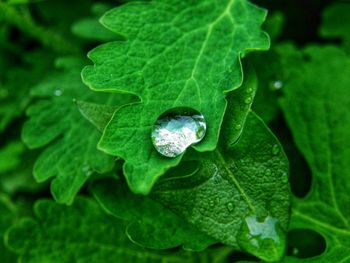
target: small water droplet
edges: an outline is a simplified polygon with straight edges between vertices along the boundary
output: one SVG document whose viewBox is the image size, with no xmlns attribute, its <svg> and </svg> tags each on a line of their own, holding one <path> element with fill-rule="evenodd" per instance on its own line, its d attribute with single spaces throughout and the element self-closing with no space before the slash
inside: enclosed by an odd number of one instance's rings
<svg viewBox="0 0 350 263">
<path fill-rule="evenodd" d="M 273 82 L 273 88 L 277 90 L 281 89 L 283 86 L 283 82 L 281 80 L 277 80 Z"/>
<path fill-rule="evenodd" d="M 279 154 L 280 150 L 280 146 L 276 144 L 274 145 L 273 146 L 271 151 L 273 155 L 275 155 Z"/>
<path fill-rule="evenodd" d="M 248 88 L 246 91 L 246 93 L 252 93 L 253 91 L 253 89 L 252 88 Z"/>
<path fill-rule="evenodd" d="M 180 112 L 178 110 L 173 113 L 169 113 L 160 117 L 157 121 L 155 125 L 151 134 L 152 141 L 154 146 L 158 152 L 164 156 L 169 157 L 176 157 L 180 155 L 190 146 L 201 141 L 204 137 L 206 132 L 206 123 L 204 119 L 204 116 L 192 110 L 187 109 Z"/>
<path fill-rule="evenodd" d="M 295 247 L 292 249 L 292 253 L 291 253 L 293 256 L 297 256 L 299 253 L 299 249 Z"/>
<path fill-rule="evenodd" d="M 58 97 L 62 95 L 64 91 L 62 90 L 64 89 L 58 88 L 54 90 L 54 96 L 57 96 Z"/>
<path fill-rule="evenodd" d="M 247 97 L 244 102 L 247 104 L 250 104 L 252 100 L 252 98 L 251 97 Z"/>
<path fill-rule="evenodd" d="M 93 172 L 93 170 L 90 166 L 89 164 L 85 163 L 82 167 L 82 171 L 85 175 L 85 176 L 89 177 Z"/>
<path fill-rule="evenodd" d="M 240 130 L 242 127 L 242 125 L 240 124 L 236 124 L 234 128 L 237 130 Z"/>
<path fill-rule="evenodd" d="M 227 204 L 227 208 L 229 212 L 232 212 L 234 210 L 234 206 L 232 202 L 230 202 Z"/>
</svg>

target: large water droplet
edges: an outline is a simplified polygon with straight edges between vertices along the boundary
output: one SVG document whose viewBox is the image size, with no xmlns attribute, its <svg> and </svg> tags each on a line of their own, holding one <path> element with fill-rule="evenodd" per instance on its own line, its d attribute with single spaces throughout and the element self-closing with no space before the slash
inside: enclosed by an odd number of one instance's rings
<svg viewBox="0 0 350 263">
<path fill-rule="evenodd" d="M 182 154 L 187 148 L 193 144 L 200 142 L 204 138 L 206 131 L 206 123 L 202 115 L 192 110 L 185 109 L 187 110 L 178 110 L 168 114 L 161 116 L 157 121 L 155 125 L 151 134 L 152 141 L 154 146 L 158 152 L 164 156 L 169 157 L 176 157 Z"/>
<path fill-rule="evenodd" d="M 245 250 L 263 259 L 273 261 L 277 261 L 283 256 L 285 245 L 285 241 L 283 233 L 279 225 L 279 220 L 270 216 L 265 217 L 261 221 L 256 215 L 252 215 L 245 218 L 241 231 L 239 239 L 240 246 Z"/>
</svg>

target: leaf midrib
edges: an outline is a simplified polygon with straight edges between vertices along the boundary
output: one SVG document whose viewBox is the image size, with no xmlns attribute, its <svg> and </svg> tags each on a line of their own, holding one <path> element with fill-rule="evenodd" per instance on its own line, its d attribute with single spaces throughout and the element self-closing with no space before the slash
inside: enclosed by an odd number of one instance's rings
<svg viewBox="0 0 350 263">
<path fill-rule="evenodd" d="M 216 154 L 217 159 L 228 175 L 229 177 L 237 188 L 246 202 L 249 208 L 252 212 L 256 212 L 256 210 L 254 206 L 251 202 L 248 196 L 243 189 L 233 173 L 232 172 L 228 167 L 227 163 L 223 155 L 220 150 L 221 149 L 216 149 L 214 152 L 215 156 Z"/>
<path fill-rule="evenodd" d="M 306 220 L 322 229 L 326 230 L 326 232 L 327 232 L 332 236 L 335 234 L 339 234 L 344 235 L 350 237 L 350 229 L 341 229 L 320 221 L 300 211 L 296 208 L 294 208 L 296 207 L 292 208 L 292 212 L 293 216 L 302 218 L 302 219 Z"/>
</svg>

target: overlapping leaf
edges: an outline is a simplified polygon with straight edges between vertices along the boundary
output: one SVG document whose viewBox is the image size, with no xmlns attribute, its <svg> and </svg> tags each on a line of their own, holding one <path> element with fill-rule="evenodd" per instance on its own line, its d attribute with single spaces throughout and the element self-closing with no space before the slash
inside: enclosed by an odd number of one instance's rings
<svg viewBox="0 0 350 263">
<path fill-rule="evenodd" d="M 45 200 L 38 201 L 35 206 L 36 219 L 24 219 L 14 226 L 9 232 L 7 238 L 7 243 L 16 253 L 20 255 L 20 261 L 24 263 L 51 262 L 61 263 L 68 262 L 77 262 L 81 263 L 88 262 L 150 262 L 154 263 L 159 262 L 179 263 L 202 262 L 224 262 L 225 257 L 230 250 L 225 249 L 211 254 L 210 251 L 206 253 L 200 254 L 185 252 L 171 252 L 150 250 L 146 250 L 131 243 L 126 237 L 124 230 L 125 224 L 121 221 L 109 216 L 102 212 L 98 205 L 89 199 L 78 198 L 72 207 L 61 206 L 51 201 Z"/>
<path fill-rule="evenodd" d="M 103 27 L 98 21 L 99 17 L 103 15 L 110 7 L 109 5 L 101 3 L 96 3 L 98 4 L 93 5 L 91 9 L 92 9 L 93 16 L 81 19 L 73 24 L 72 28 L 72 32 L 76 35 L 83 39 L 99 41 L 109 41 L 116 40 L 119 38 L 117 35 Z"/>
<path fill-rule="evenodd" d="M 267 36 L 260 30 L 260 26 L 265 18 L 266 12 L 244 0 L 228 0 L 222 1 L 210 0 L 200 1 L 159 0 L 148 2 L 130 3 L 107 12 L 101 21 L 107 28 L 126 37 L 127 41 L 107 43 L 90 52 L 89 56 L 96 65 L 86 67 L 82 74 L 85 83 L 95 91 L 126 92 L 140 96 L 140 103 L 128 105 L 116 112 L 106 129 L 99 143 L 99 148 L 110 154 L 122 157 L 125 161 L 124 170 L 128 183 L 134 192 L 147 194 L 159 176 L 171 167 L 176 166 L 180 161 L 181 157 L 170 159 L 160 156 L 152 146 L 150 135 L 153 124 L 162 113 L 174 107 L 189 107 L 203 113 L 208 125 L 208 131 L 204 141 L 194 147 L 199 151 L 209 151 L 216 148 L 221 124 L 226 106 L 225 94 L 239 86 L 242 81 L 240 59 L 241 55 L 251 50 L 266 49 L 269 44 Z"/>
<path fill-rule="evenodd" d="M 14 263 L 17 262 L 17 258 L 15 254 L 10 251 L 5 247 L 4 238 L 5 231 L 8 229 L 15 220 L 15 213 L 12 206 L 13 206 L 6 196 L 4 196 L 0 191 L 0 258 L 2 262 L 10 263 Z"/>
<path fill-rule="evenodd" d="M 18 141 L 13 141 L 4 146 L 0 151 L 0 191 L 6 192 L 8 194 L 14 194 L 19 191 L 27 191 L 31 192 L 42 188 L 42 185 L 37 184 L 34 180 L 32 174 L 32 167 L 36 157 L 38 157 L 34 154 L 25 149 L 25 147 L 22 142 Z"/>
<path fill-rule="evenodd" d="M 281 80 L 281 67 L 278 53 L 277 55 L 274 49 L 278 44 L 272 43 L 271 49 L 267 52 L 259 53 L 253 53 L 247 58 L 254 68 L 258 78 L 258 88 L 253 105 L 253 109 L 266 123 L 276 119 L 280 110 L 279 111 L 278 99 L 283 83 Z M 272 40 L 273 41 L 280 37 L 283 30 L 284 20 L 283 14 L 279 12 L 276 12 L 269 15 L 263 28 L 268 32 Z"/>
<path fill-rule="evenodd" d="M 300 52 L 290 46 L 285 46 L 280 51 L 283 58 L 284 80 L 285 84 L 284 91 L 284 96 L 281 101 L 284 114 L 292 131 L 294 139 L 298 147 L 303 154 L 312 170 L 313 180 L 312 189 L 305 199 L 295 199 L 293 205 L 291 229 L 311 229 L 321 234 L 325 238 L 327 243 L 326 250 L 322 255 L 305 260 L 290 258 L 286 262 L 350 262 L 350 206 L 348 194 L 350 190 L 349 176 L 350 148 L 349 134 L 350 128 L 350 76 L 344 72 L 350 72 L 350 58 L 341 50 L 333 46 L 320 47 L 310 46 Z"/>
<path fill-rule="evenodd" d="M 348 17 L 350 10 L 350 4 L 346 2 L 342 2 L 338 2 L 331 5 L 324 11 L 323 16 L 323 23 L 320 30 L 321 36 L 328 38 L 335 39 L 341 38 L 344 46 L 350 51 L 350 33 L 349 35 L 350 27 L 350 21 Z"/>
<path fill-rule="evenodd" d="M 43 75 L 49 69 L 50 57 L 52 56 L 47 56 L 43 58 L 43 52 L 35 52 L 24 56 L 23 65 L 14 67 L 10 60 L 14 60 L 13 56 L 4 56 L 4 58 L 0 58 L 0 60 L 5 59 L 3 66 L 0 61 L 0 133 L 16 118 L 20 117 L 24 112 L 30 101 L 30 97 L 29 95 L 31 86 L 34 85 L 39 77 Z M 41 63 L 35 63 L 39 57 L 42 58 Z"/>
<path fill-rule="evenodd" d="M 104 179 L 94 183 L 92 190 L 94 195 L 100 204 L 105 208 L 107 212 L 121 219 L 129 222 L 126 229 L 126 233 L 133 242 L 145 247 L 155 249 L 167 249 L 177 247 L 181 245 L 187 250 L 203 250 L 217 241 L 196 229 L 193 225 L 189 224 L 181 218 L 157 202 L 148 197 L 139 196 L 131 193 L 123 180 L 108 179 Z"/>
<path fill-rule="evenodd" d="M 32 90 L 32 95 L 37 98 L 43 98 L 29 108 L 27 112 L 30 118 L 24 125 L 23 130 L 23 139 L 30 148 L 36 148 L 50 144 L 41 154 L 35 164 L 34 171 L 35 178 L 38 182 L 42 182 L 50 178 L 54 177 L 51 187 L 52 193 L 58 202 L 67 203 L 71 203 L 74 197 L 86 180 L 95 172 L 102 173 L 112 170 L 114 163 L 113 158 L 97 150 L 96 146 L 99 138 L 100 134 L 79 112 L 77 107 L 72 99 L 80 99 L 109 104 L 119 104 L 123 103 L 123 98 L 115 96 L 108 96 L 104 94 L 97 95 L 90 91 L 82 84 L 79 72 L 81 68 L 81 61 L 74 59 L 65 59 L 58 62 L 64 68 L 60 71 L 54 72 Z"/>
<path fill-rule="evenodd" d="M 289 211 L 288 162 L 277 140 L 255 114 L 250 113 L 241 120 L 241 113 L 237 108 L 247 96 L 252 97 L 255 91 L 256 83 L 256 77 L 250 75 L 241 89 L 233 92 L 229 99 L 230 103 L 224 123 L 223 135 L 220 147 L 213 152 L 197 154 L 189 152 L 185 157 L 186 161 L 158 182 L 151 193 L 152 197 L 186 221 L 213 238 L 234 248 L 247 251 L 267 261 L 277 261 L 283 256 L 285 244 L 284 236 L 288 225 Z M 149 208 L 150 215 L 141 216 L 145 206 L 139 201 L 139 206 L 131 205 L 122 197 L 126 194 L 111 193 L 111 184 L 107 182 L 97 184 L 93 191 L 101 204 L 111 213 L 118 217 L 129 218 L 140 218 L 138 224 L 134 224 L 128 231 L 137 238 L 151 228 L 149 224 L 150 218 L 154 217 L 154 222 L 162 221 L 161 227 L 167 221 L 157 217 L 159 214 Z M 276 220 L 275 224 L 267 223 L 262 227 L 269 230 L 271 235 L 266 237 L 261 233 L 255 235 L 245 231 L 248 218 L 256 216 L 261 219 Z M 196 164 L 193 170 L 191 167 L 194 160 Z M 164 233 L 172 229 L 169 225 Z M 196 240 L 197 236 L 193 236 L 191 240 Z M 154 232 L 158 233 L 159 229 L 155 228 Z"/>
</svg>

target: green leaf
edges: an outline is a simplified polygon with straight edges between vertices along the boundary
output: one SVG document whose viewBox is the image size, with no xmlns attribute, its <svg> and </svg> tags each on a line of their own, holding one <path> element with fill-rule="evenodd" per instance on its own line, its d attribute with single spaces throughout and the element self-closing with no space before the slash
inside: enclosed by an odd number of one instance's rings
<svg viewBox="0 0 350 263">
<path fill-rule="evenodd" d="M 320 31 L 321 36 L 328 38 L 342 38 L 344 46 L 346 46 L 349 51 L 350 49 L 350 34 L 349 36 L 350 28 L 350 21 L 349 17 L 350 8 L 350 4 L 345 2 L 343 3 L 339 2 L 333 4 L 326 8 L 323 14 L 323 22 Z"/>
<path fill-rule="evenodd" d="M 253 72 L 248 67 L 246 79 L 241 88 L 231 93 L 228 98 L 229 102 L 223 127 L 223 132 L 220 147 L 213 152 L 197 154 L 189 152 L 185 157 L 186 162 L 171 170 L 155 186 L 151 196 L 190 223 L 213 238 L 237 249 L 243 249 L 268 261 L 279 260 L 283 254 L 285 244 L 284 240 L 289 218 L 289 203 L 288 162 L 277 140 L 256 115 L 252 113 L 248 114 L 256 90 L 257 80 Z M 167 231 L 171 231 L 174 224 L 166 223 L 170 219 L 166 216 L 159 218 L 159 213 L 165 213 L 158 205 L 140 197 L 128 195 L 110 182 L 106 181 L 93 188 L 95 195 L 103 207 L 115 216 L 131 220 L 130 235 L 133 240 L 138 239 L 151 229 L 157 233 L 156 238 L 162 234 L 167 236 L 164 225 L 169 225 Z M 276 229 L 276 243 L 270 238 L 258 241 L 247 234 L 243 230 L 245 220 L 254 215 L 279 219 Z M 156 241 L 147 239 L 151 244 L 144 243 L 145 246 L 155 246 Z M 255 242 L 259 243 L 258 249 L 251 244 Z M 199 163 L 191 168 L 193 160 Z M 135 218 L 139 220 L 137 228 L 134 222 Z M 199 236 L 195 234 L 195 238 L 187 239 L 193 241 Z M 158 235 L 159 229 L 165 232 Z M 140 200 L 130 204 L 131 200 Z M 240 110 L 247 112 L 244 116 Z M 179 235 L 183 237 L 182 230 Z M 136 211 L 131 208 L 136 206 Z"/>
<path fill-rule="evenodd" d="M 19 141 L 14 141 L 9 143 L 2 148 L 0 148 L 0 173 L 4 173 L 14 169 L 19 165 L 20 161 L 20 155 L 23 153 L 24 149 L 24 145 Z"/>
<path fill-rule="evenodd" d="M 178 262 L 223 262 L 222 258 L 227 254 L 227 248 L 210 253 L 201 254 L 185 252 L 172 252 L 149 250 L 144 249 L 133 244 L 127 239 L 124 232 L 125 224 L 121 221 L 109 216 L 102 212 L 98 205 L 89 199 L 81 198 L 77 198 L 72 207 L 61 206 L 51 201 L 45 200 L 38 201 L 35 206 L 36 219 L 24 219 L 11 228 L 7 234 L 7 243 L 20 257 L 20 262 L 27 263 L 50 262 L 60 263 L 77 262 L 81 263 L 90 262 L 149 262 L 154 263 L 169 262 L 173 263 Z"/>
<path fill-rule="evenodd" d="M 223 145 L 205 156 L 201 155 L 190 159 L 198 160 L 200 166 L 196 173 L 160 180 L 155 186 L 152 195 L 157 200 L 202 231 L 223 243 L 248 252 L 266 261 L 272 262 L 280 260 L 284 253 L 285 243 L 285 233 L 288 227 L 290 202 L 289 202 L 288 163 L 287 159 L 277 140 L 257 116 L 253 113 L 249 114 L 242 134 L 239 140 L 234 146 L 227 148 Z M 253 233 L 254 226 L 259 220 L 261 227 L 271 234 Z"/>
<path fill-rule="evenodd" d="M 321 47 L 311 46 L 299 51 L 291 46 L 285 46 L 280 51 L 283 61 L 285 86 L 283 90 L 285 95 L 281 101 L 283 110 L 297 146 L 304 156 L 311 169 L 313 177 L 311 192 L 303 199 L 294 199 L 292 214 L 291 229 L 309 229 L 318 232 L 326 239 L 327 249 L 322 255 L 304 260 L 306 262 L 349 262 L 350 248 L 350 211 L 348 194 L 350 190 L 349 176 L 350 148 L 349 134 L 350 128 L 350 114 L 349 110 L 350 102 L 350 76 L 344 73 L 350 71 L 350 58 L 339 48 L 332 46 Z M 287 262 L 298 262 L 303 260 L 290 258 Z"/>
<path fill-rule="evenodd" d="M 44 55 L 44 53 L 39 51 L 23 55 L 24 64 L 17 65 L 12 65 L 12 60 L 17 59 L 12 56 L 5 57 L 3 64 L 0 61 L 0 73 L 1 71 L 0 80 L 0 133 L 6 129 L 13 120 L 21 116 L 24 112 L 30 101 L 30 97 L 29 94 L 31 86 L 36 83 L 37 79 L 47 72 L 50 67 L 48 66 L 51 61 L 51 56 Z M 39 57 L 41 63 L 35 63 L 38 59 Z M 27 68 L 31 68 L 30 72 Z"/>
<path fill-rule="evenodd" d="M 109 41 L 116 40 L 120 37 L 108 30 L 99 23 L 99 17 L 103 15 L 110 7 L 108 4 L 97 3 L 92 6 L 92 11 L 94 14 L 94 16 L 83 18 L 74 23 L 72 27 L 72 32 L 79 37 L 83 39 L 91 40 L 104 41 Z"/>
<path fill-rule="evenodd" d="M 97 150 L 96 145 L 101 134 L 79 113 L 77 106 L 72 99 L 79 99 L 102 103 L 113 104 L 121 104 L 129 101 L 128 97 L 114 96 L 108 96 L 105 94 L 96 94 L 88 90 L 82 83 L 80 78 L 81 60 L 77 59 L 64 59 L 57 62 L 63 69 L 53 73 L 32 89 L 32 95 L 37 98 L 43 98 L 28 108 L 27 113 L 30 118 L 24 125 L 22 135 L 24 142 L 31 148 L 36 148 L 48 145 L 39 157 L 34 166 L 34 177 L 38 182 L 42 182 L 54 177 L 51 186 L 51 191 L 57 202 L 71 204 L 75 195 L 94 172 L 103 173 L 110 171 L 114 167 L 114 162 L 113 158 Z"/>
<path fill-rule="evenodd" d="M 87 120 L 102 132 L 107 125 L 108 123 L 111 119 L 114 113 L 120 106 L 107 105 L 92 103 L 87 102 L 83 101 L 76 101 L 77 106 L 80 112 Z"/>
<path fill-rule="evenodd" d="M 272 43 L 271 49 L 267 52 L 250 54 L 247 58 L 250 63 L 254 68 L 258 79 L 258 87 L 253 106 L 253 110 L 266 122 L 270 122 L 276 119 L 280 111 L 278 103 L 278 98 L 280 94 L 280 91 L 283 86 L 283 82 L 281 80 L 281 64 L 279 60 L 279 56 L 275 50 L 276 43 Z M 277 39 L 282 33 L 284 22 L 284 17 L 282 13 L 278 12 L 275 12 L 270 15 L 267 18 L 264 28 L 273 40 Z"/>
<path fill-rule="evenodd" d="M 135 243 L 142 246 L 153 249 L 166 249 L 176 247 L 183 244 L 183 247 L 188 250 L 203 250 L 208 246 L 216 242 L 215 240 L 200 232 L 197 229 L 157 202 L 148 197 L 141 196 L 132 194 L 126 185 L 122 180 L 108 179 L 104 179 L 94 183 L 92 189 L 93 194 L 97 200 L 106 211 L 116 217 L 129 222 L 126 228 L 126 232 L 129 238 Z"/>
<path fill-rule="evenodd" d="M 30 151 L 26 150 L 22 142 L 18 141 L 13 141 L 4 146 L 4 148 L 0 149 L 0 190 L 8 194 L 12 195 L 20 191 L 25 192 L 35 192 L 43 188 L 43 186 L 35 182 L 32 174 L 33 164 L 37 156 L 37 155 Z"/>
<path fill-rule="evenodd" d="M 15 254 L 10 251 L 5 247 L 4 240 L 4 234 L 8 227 L 9 228 L 14 221 L 16 216 L 14 210 L 13 205 L 7 197 L 0 192 L 0 258 L 2 262 L 10 263 L 14 263 L 17 262 L 17 258 Z"/>
<path fill-rule="evenodd" d="M 278 104 L 278 99 L 280 95 L 281 91 L 283 87 L 283 81 L 280 80 L 282 76 L 280 59 L 274 48 L 271 50 L 263 54 L 252 54 L 247 58 L 256 71 L 258 80 L 258 88 L 256 96 L 253 105 L 253 110 L 266 122 L 270 122 L 276 119 L 280 112 L 280 108 Z"/>
<path fill-rule="evenodd" d="M 283 13 L 278 11 L 276 11 L 271 14 L 269 14 L 263 27 L 269 35 L 272 40 L 275 40 L 281 36 L 283 32 L 283 28 L 285 23 L 285 17 Z"/>
<path fill-rule="evenodd" d="M 166 170 L 179 164 L 181 157 L 171 159 L 160 156 L 153 147 L 150 137 L 152 126 L 161 114 L 174 107 L 189 107 L 203 113 L 209 128 L 205 139 L 193 148 L 201 152 L 215 150 L 226 106 L 225 94 L 239 87 L 242 82 L 240 57 L 249 51 L 267 49 L 269 45 L 268 36 L 259 29 L 266 16 L 266 12 L 244 0 L 228 0 L 219 2 L 215 0 L 195 1 L 186 1 L 174 0 L 170 1 L 156 0 L 158 1 L 132 3 L 121 6 L 106 13 L 101 20 L 103 25 L 114 32 L 125 36 L 129 41 L 112 42 L 100 46 L 89 53 L 89 57 L 96 65 L 86 67 L 82 73 L 84 82 L 93 90 L 100 91 L 132 93 L 141 98 L 139 103 L 127 105 L 115 113 L 112 120 L 106 128 L 99 144 L 100 149 L 112 155 L 119 156 L 125 160 L 124 171 L 129 185 L 134 192 L 145 194 L 149 193 L 154 183 Z"/>
</svg>

